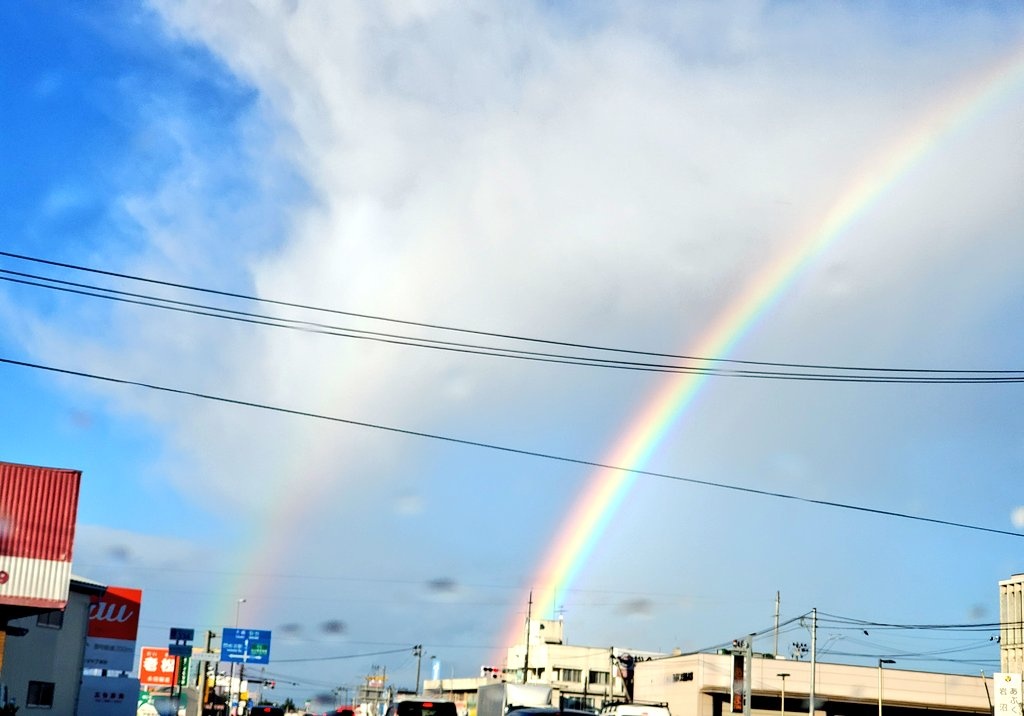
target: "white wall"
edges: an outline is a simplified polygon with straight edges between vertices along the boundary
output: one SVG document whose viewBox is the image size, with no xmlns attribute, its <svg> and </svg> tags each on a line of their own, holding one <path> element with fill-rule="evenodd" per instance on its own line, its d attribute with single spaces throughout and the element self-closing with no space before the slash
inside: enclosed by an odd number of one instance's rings
<svg viewBox="0 0 1024 716">
<path fill-rule="evenodd" d="M 729 694 L 731 678 L 731 655 L 700 654 L 667 658 L 638 664 L 635 671 L 635 699 L 668 703 L 673 716 L 712 716 L 712 701 L 708 693 Z M 991 691 L 991 680 L 978 677 L 941 674 L 903 670 L 886 665 L 883 674 L 883 696 L 885 703 L 918 707 L 990 713 L 986 684 Z M 815 679 L 816 698 L 859 703 L 875 703 L 878 698 L 878 669 L 873 667 L 818 663 Z M 806 661 L 754 658 L 751 675 L 751 688 L 754 695 L 781 696 L 783 679 L 777 674 L 786 673 L 787 714 L 794 714 L 789 700 L 806 699 L 809 691 L 810 663 Z M 673 674 L 693 673 L 693 681 L 674 681 Z"/>
</svg>

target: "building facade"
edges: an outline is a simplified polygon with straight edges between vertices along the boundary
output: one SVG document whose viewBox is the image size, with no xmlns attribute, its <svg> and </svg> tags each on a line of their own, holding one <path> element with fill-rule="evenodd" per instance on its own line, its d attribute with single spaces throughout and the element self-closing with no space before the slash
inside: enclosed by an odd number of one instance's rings
<svg viewBox="0 0 1024 716">
<path fill-rule="evenodd" d="M 1024 573 L 1013 575 L 1010 579 L 999 582 L 1000 625 L 1000 652 L 1001 672 L 1024 674 Z"/>
<path fill-rule="evenodd" d="M 856 666 L 820 662 L 816 664 L 814 683 L 815 710 L 810 711 L 811 662 L 762 657 L 755 655 L 750 661 L 751 716 L 778 716 L 787 714 L 808 714 L 815 716 L 952 716 L 992 714 L 991 679 L 980 676 L 965 676 L 902 670 L 888 666 Z M 732 654 L 693 654 L 641 662 L 635 666 L 635 700 L 668 704 L 673 716 L 723 716 L 733 713 L 731 697 L 734 677 Z"/>
<path fill-rule="evenodd" d="M 497 681 L 517 683 L 541 683 L 552 687 L 555 699 L 563 708 L 597 710 L 608 701 L 624 701 L 629 699 L 629 666 L 635 662 L 667 656 L 662 653 L 615 647 L 593 647 L 564 644 L 564 625 L 562 620 L 531 620 L 527 643 L 507 648 L 505 664 L 485 667 L 480 677 L 426 680 L 423 692 L 455 701 L 461 714 L 476 716 L 476 691 L 480 685 Z"/>
<path fill-rule="evenodd" d="M 44 709 L 57 714 L 75 714 L 83 675 L 85 642 L 88 629 L 90 597 L 104 594 L 106 586 L 72 576 L 66 607 L 62 610 L 53 610 L 9 621 L 7 629 L 6 654 L 0 678 L 6 688 L 8 700 L 23 710 Z"/>
</svg>

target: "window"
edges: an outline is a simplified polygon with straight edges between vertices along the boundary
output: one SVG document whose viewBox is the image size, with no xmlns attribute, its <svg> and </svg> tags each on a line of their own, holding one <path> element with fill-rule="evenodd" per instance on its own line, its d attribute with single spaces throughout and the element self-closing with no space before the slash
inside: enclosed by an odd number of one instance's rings
<svg viewBox="0 0 1024 716">
<path fill-rule="evenodd" d="M 53 708 L 54 688 L 55 684 L 53 682 L 33 681 L 29 681 L 26 702 L 26 706 L 30 708 Z"/>
<path fill-rule="evenodd" d="M 599 671 L 592 671 L 589 672 L 589 684 L 594 685 L 605 685 L 609 683 L 609 672 Z"/>
<path fill-rule="evenodd" d="M 61 629 L 63 624 L 64 612 L 61 610 L 53 610 L 39 615 L 37 619 L 37 625 L 41 627 L 56 629 Z"/>
<path fill-rule="evenodd" d="M 554 671 L 555 681 L 578 683 L 582 681 L 582 669 L 577 669 L 563 668 L 555 667 Z"/>
<path fill-rule="evenodd" d="M 562 709 L 569 709 L 591 711 L 595 711 L 595 699 L 593 698 L 578 696 L 568 696 L 562 695 Z"/>
</svg>

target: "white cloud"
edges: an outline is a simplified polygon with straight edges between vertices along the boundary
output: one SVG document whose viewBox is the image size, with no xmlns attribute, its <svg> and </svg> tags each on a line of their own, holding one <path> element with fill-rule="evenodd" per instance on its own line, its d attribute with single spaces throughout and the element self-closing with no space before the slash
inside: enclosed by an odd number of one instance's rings
<svg viewBox="0 0 1024 716">
<path fill-rule="evenodd" d="M 141 193 L 126 204 L 147 244 L 132 270 L 218 286 L 222 277 L 262 296 L 430 323 L 657 351 L 686 351 L 754 274 L 822 218 L 875 151 L 898 142 L 961 82 L 993 61 L 997 19 L 977 20 L 956 45 L 930 40 L 913 19 L 813 3 L 793 9 L 762 3 L 666 6 L 656 10 L 630 3 L 585 18 L 520 3 L 214 4 L 198 1 L 156 4 L 177 34 L 208 49 L 259 95 L 223 155 L 186 116 L 168 119 L 167 135 L 180 143 L 180 160 L 159 191 Z M 473 592 L 463 572 L 510 588 L 524 583 L 557 524 L 569 518 L 586 471 L 352 426 L 134 391 L 120 393 L 120 404 L 167 428 L 167 470 L 184 494 L 279 528 L 260 536 L 312 570 L 343 566 L 352 573 L 400 575 L 415 583 L 458 585 L 458 600 Z M 1017 292 L 1021 244 L 1005 239 L 1020 222 L 1018 112 L 997 108 L 926 154 L 931 158 L 894 185 L 788 290 L 742 346 L 743 358 L 914 366 L 1010 361 L 1018 355 L 998 331 Z M 657 384 L 651 376 L 536 365 L 175 317 L 141 323 L 137 311 L 116 313 L 119 339 L 76 346 L 81 361 L 142 380 L 358 421 L 599 460 Z M 961 413 L 987 414 L 984 394 L 727 381 L 715 383 L 656 456 L 665 471 L 897 509 L 941 507 L 942 490 L 923 487 L 935 445 L 964 434 Z M 665 612 L 682 601 L 679 572 L 652 566 L 636 535 L 697 540 L 735 515 L 728 500 L 641 483 L 590 571 L 607 585 L 630 573 L 673 599 L 616 598 L 615 603 L 665 634 Z M 813 534 L 816 548 L 856 550 L 825 517 L 742 502 L 738 512 L 758 520 L 756 547 L 770 556 Z M 693 544 L 679 556 L 692 583 L 721 584 L 736 576 Z M 310 189 L 277 203 L 259 182 L 286 166 Z M 424 336 L 424 329 L 317 313 L 311 321 Z M 744 568 L 744 578 L 774 594 L 765 558 Z M 281 230 L 275 237 L 249 235 L 249 209 Z M 805 600 L 838 581 L 819 574 L 813 584 L 798 582 Z M 223 188 L 240 175 L 258 198 L 252 202 Z M 356 632 L 360 619 L 329 613 Z M 739 550 L 745 540 L 733 535 L 721 545 Z M 714 602 L 726 586 L 698 596 Z M 918 41 L 903 43 L 896 23 Z"/>
<path fill-rule="evenodd" d="M 1011 513 L 1011 521 L 1014 527 L 1020 529 L 1024 529 L 1024 506 L 1018 506 Z"/>
</svg>

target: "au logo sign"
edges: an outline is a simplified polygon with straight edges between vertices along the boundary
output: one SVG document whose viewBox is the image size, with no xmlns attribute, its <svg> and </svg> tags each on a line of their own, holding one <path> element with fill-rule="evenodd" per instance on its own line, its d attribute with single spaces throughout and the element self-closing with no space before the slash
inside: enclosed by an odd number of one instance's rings
<svg viewBox="0 0 1024 716">
<path fill-rule="evenodd" d="M 142 595 L 142 590 L 122 587 L 108 587 L 104 595 L 91 597 L 85 652 L 84 667 L 128 672 L 132 670 L 138 629 Z"/>
</svg>

